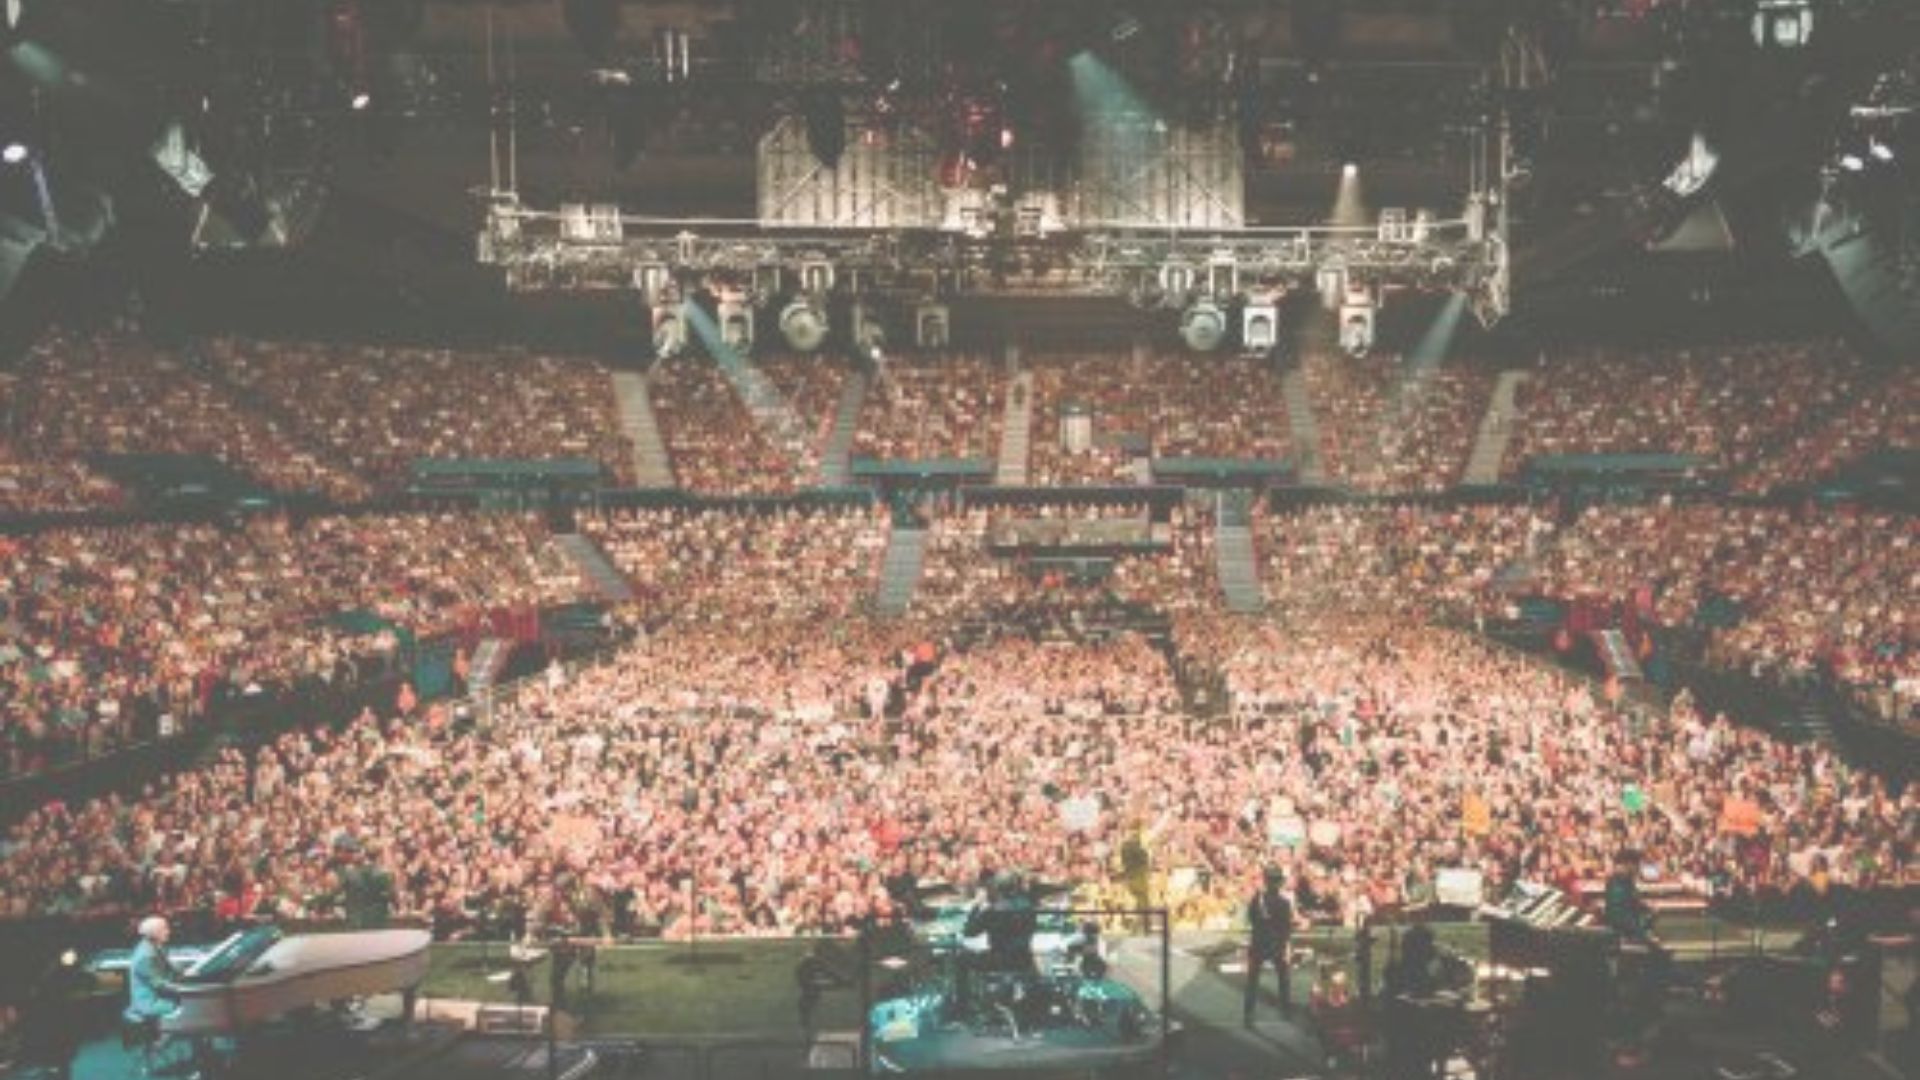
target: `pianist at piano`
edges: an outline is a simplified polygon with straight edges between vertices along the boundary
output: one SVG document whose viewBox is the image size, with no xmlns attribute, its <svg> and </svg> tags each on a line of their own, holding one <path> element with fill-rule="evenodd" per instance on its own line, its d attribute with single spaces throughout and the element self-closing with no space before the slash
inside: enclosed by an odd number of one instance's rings
<svg viewBox="0 0 1920 1080">
<path fill-rule="evenodd" d="M 175 984 L 181 975 L 168 958 L 166 946 L 171 936 L 171 926 L 164 917 L 153 915 L 142 920 L 138 926 L 139 940 L 134 948 L 127 972 L 128 1002 L 124 1015 L 129 1022 L 137 1024 L 158 1023 L 179 1011 L 179 992 Z"/>
</svg>

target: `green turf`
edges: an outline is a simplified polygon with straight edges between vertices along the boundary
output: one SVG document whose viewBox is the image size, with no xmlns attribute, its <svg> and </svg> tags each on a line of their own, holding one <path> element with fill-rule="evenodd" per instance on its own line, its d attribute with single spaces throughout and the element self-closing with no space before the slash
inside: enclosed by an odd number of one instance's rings
<svg viewBox="0 0 1920 1080">
<path fill-rule="evenodd" d="M 600 949 L 592 994 L 583 993 L 578 975 L 571 981 L 572 1009 L 588 1035 L 667 1035 L 691 1037 L 749 1032 L 776 1035 L 799 1032 L 794 969 L 809 946 L 805 941 L 771 940 L 767 941 L 622 946 Z M 487 980 L 486 975 L 507 969 L 505 946 L 458 943 L 435 946 L 423 996 L 511 1004 L 514 999 L 504 983 Z M 825 1030 L 849 1030 L 856 1026 L 858 991 L 849 989 L 827 992 L 816 1014 L 816 1025 Z M 546 962 L 533 969 L 534 1004 L 546 1003 L 548 990 Z"/>
</svg>

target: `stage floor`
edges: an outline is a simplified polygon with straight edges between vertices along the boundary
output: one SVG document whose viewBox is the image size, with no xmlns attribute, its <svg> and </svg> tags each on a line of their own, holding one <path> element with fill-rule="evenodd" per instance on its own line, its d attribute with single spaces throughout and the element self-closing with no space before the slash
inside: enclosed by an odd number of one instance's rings
<svg viewBox="0 0 1920 1080">
<path fill-rule="evenodd" d="M 846 1075 L 860 1023 L 860 994 L 851 986 L 826 993 L 810 1031 L 800 1026 L 793 968 L 813 943 L 802 941 L 717 941 L 698 944 L 643 944 L 602 949 L 590 993 L 577 976 L 572 991 L 577 1036 L 601 1055 L 597 1076 L 723 1080 L 799 1076 L 811 1060 L 830 1067 L 810 1076 Z M 1281 1017 L 1271 984 L 1265 988 L 1256 1025 L 1241 1025 L 1243 978 L 1238 935 L 1216 933 L 1176 933 L 1165 978 L 1170 990 L 1169 1016 L 1178 1029 L 1170 1050 L 1174 1076 L 1194 1080 L 1331 1076 L 1324 1048 L 1304 1007 Z M 315 1041 L 290 1032 L 261 1042 L 233 1076 L 240 1080 L 489 1080 L 548 1075 L 543 1041 L 525 1038 L 460 1036 L 436 1025 L 416 1025 L 412 1032 L 394 1030 Z M 501 945 L 436 945 L 425 996 L 511 1005 L 511 994 L 490 977 L 506 967 Z M 1690 1080 L 1712 1075 L 1710 1053 L 1765 1046 L 1773 1033 L 1703 1025 L 1689 1050 L 1635 1070 L 1608 1070 L 1608 1080 Z M 1701 921 L 1664 927 L 1682 955 L 1747 954 L 1756 946 L 1776 952 L 1796 935 L 1783 929 L 1761 932 Z M 1114 943 L 1113 973 L 1159 1011 L 1162 964 L 1158 939 L 1121 939 Z M 82 1049 L 73 1075 L 80 1080 L 137 1080 L 142 1073 L 106 1024 Z M 1857 1054 L 1806 1080 L 1899 1080 L 1901 1073 Z M 1484 926 L 1443 927 L 1440 940 L 1470 956 L 1484 956 Z M 1308 935 L 1301 940 L 1326 963 L 1341 963 L 1351 954 L 1344 935 Z M 1299 971 L 1293 992 L 1297 1006 L 1307 1002 L 1308 975 Z M 976 1046 L 983 1064 L 1009 1056 L 1003 1048 Z M 850 946 L 835 943 L 833 959 L 858 967 Z M 1022 1063 L 1022 1075 L 1058 1075 L 1036 1061 Z M 1151 1062 L 1106 1076 L 1156 1075 Z M 544 977 L 534 980 L 536 1003 L 545 1004 L 548 988 Z M 43 1075 L 20 1069 L 6 1077 Z"/>
</svg>

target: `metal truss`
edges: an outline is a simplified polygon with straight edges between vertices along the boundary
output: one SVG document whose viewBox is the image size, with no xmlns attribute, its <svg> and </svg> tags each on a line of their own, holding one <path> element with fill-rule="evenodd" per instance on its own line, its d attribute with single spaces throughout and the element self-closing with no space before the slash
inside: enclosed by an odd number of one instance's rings
<svg viewBox="0 0 1920 1080">
<path fill-rule="evenodd" d="M 1314 287 L 1330 272 L 1367 288 L 1450 289 L 1468 294 L 1482 319 L 1494 321 L 1506 313 L 1507 246 L 1476 214 L 1456 220 L 1402 223 L 1398 226 L 1266 228 L 1196 232 L 1114 229 L 1021 237 L 1002 227 L 984 233 L 918 229 L 780 229 L 751 220 L 620 217 L 617 236 L 606 226 L 589 238 L 566 214 L 526 208 L 505 194 L 492 203 L 479 244 L 480 262 L 502 268 L 510 288 L 521 291 L 618 289 L 665 295 L 703 281 L 750 290 L 764 300 L 782 290 L 821 291 L 820 283 L 855 294 L 909 297 L 969 295 L 1113 295 L 1144 304 L 1179 305 L 1201 295 L 1224 299 Z"/>
</svg>

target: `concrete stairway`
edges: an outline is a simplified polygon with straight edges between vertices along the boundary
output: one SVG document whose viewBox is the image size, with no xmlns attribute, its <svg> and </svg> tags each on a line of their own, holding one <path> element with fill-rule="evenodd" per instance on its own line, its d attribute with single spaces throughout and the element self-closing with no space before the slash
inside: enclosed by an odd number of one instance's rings
<svg viewBox="0 0 1920 1080">
<path fill-rule="evenodd" d="M 1215 544 L 1218 576 L 1228 610 L 1237 613 L 1258 613 L 1264 609 L 1265 599 L 1257 563 L 1252 526 L 1248 524 L 1230 524 L 1224 515 L 1217 526 Z"/>
<path fill-rule="evenodd" d="M 924 565 L 927 537 L 927 529 L 896 525 L 891 533 L 888 548 L 885 555 L 875 601 L 875 609 L 883 616 L 896 617 L 904 615 L 910 606 L 917 589 Z"/>
<path fill-rule="evenodd" d="M 1283 395 L 1286 405 L 1291 441 L 1297 458 L 1299 479 L 1305 484 L 1318 486 L 1327 483 L 1320 457 L 1321 441 L 1317 421 L 1304 371 L 1296 366 L 1282 377 Z"/>
<path fill-rule="evenodd" d="M 837 405 L 832 428 L 822 454 L 820 473 L 820 485 L 827 487 L 845 487 L 851 483 L 850 458 L 859 419 L 869 385 L 868 377 L 863 373 L 856 373 L 845 382 Z"/>
<path fill-rule="evenodd" d="M 1480 425 L 1461 480 L 1462 484 L 1470 486 L 1491 486 L 1500 482 L 1507 453 L 1518 414 L 1517 393 L 1530 376 L 1526 372 L 1508 371 L 1500 374 Z"/>
<path fill-rule="evenodd" d="M 635 594 L 630 583 L 593 540 L 578 533 L 557 535 L 554 539 L 555 547 L 567 556 L 578 570 L 583 580 L 601 600 L 610 603 L 620 603 L 632 600 Z"/>
<path fill-rule="evenodd" d="M 675 484 L 669 452 L 659 430 L 646 379 L 642 374 L 622 371 L 612 376 L 620 429 L 633 445 L 633 466 L 636 485 L 643 488 L 672 488 Z"/>
<path fill-rule="evenodd" d="M 477 645 L 470 660 L 468 675 L 468 692 L 477 695 L 491 689 L 510 656 L 514 645 L 511 641 L 499 638 L 484 638 Z"/>
<path fill-rule="evenodd" d="M 1016 372 L 1011 375 L 1008 382 L 1003 427 L 995 473 L 995 484 L 1001 486 L 1025 486 L 1029 481 L 1029 459 L 1035 387 L 1032 372 Z"/>
<path fill-rule="evenodd" d="M 1606 629 L 1594 632 L 1592 636 L 1596 650 L 1606 670 L 1623 682 L 1641 680 L 1643 672 L 1623 633 L 1617 629 Z"/>
</svg>

